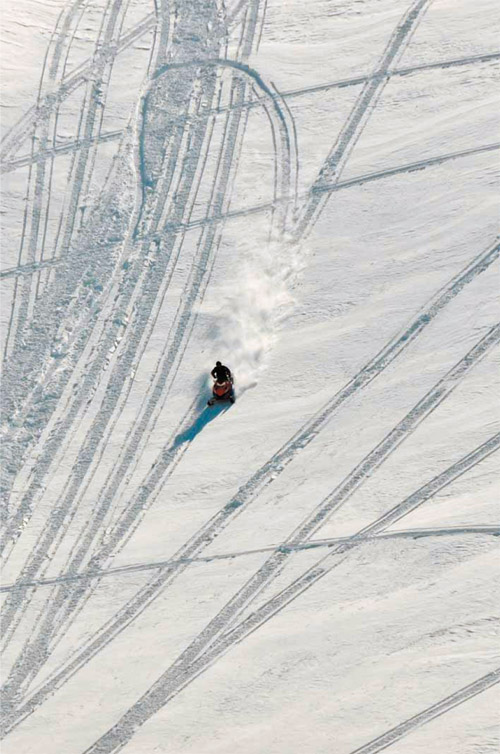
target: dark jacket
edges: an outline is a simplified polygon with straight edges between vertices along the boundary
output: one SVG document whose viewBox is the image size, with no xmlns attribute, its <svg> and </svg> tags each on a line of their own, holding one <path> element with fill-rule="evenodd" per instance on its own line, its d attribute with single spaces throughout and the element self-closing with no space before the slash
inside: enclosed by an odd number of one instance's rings
<svg viewBox="0 0 500 754">
<path fill-rule="evenodd" d="M 212 377 L 216 379 L 216 381 L 220 383 L 224 382 L 228 380 L 232 382 L 232 377 L 231 372 L 228 367 L 221 364 L 220 366 L 216 366 L 212 369 L 211 373 Z"/>
</svg>

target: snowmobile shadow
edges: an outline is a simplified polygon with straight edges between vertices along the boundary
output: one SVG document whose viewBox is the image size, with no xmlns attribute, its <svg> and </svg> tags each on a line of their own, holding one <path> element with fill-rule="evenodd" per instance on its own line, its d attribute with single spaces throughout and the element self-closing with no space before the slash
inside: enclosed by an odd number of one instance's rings
<svg viewBox="0 0 500 754">
<path fill-rule="evenodd" d="M 222 403 L 209 407 L 205 407 L 204 409 L 192 424 L 174 438 L 173 449 L 177 448 L 182 444 L 190 442 L 212 421 L 223 413 L 226 412 L 231 405 L 230 403 Z"/>
</svg>

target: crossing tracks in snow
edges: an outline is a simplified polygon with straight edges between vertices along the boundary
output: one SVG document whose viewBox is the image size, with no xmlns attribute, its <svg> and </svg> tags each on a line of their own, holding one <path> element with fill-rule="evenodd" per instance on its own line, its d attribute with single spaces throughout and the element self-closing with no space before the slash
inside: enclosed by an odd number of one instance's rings
<svg viewBox="0 0 500 754">
<path fill-rule="evenodd" d="M 275 575 L 277 559 L 282 562 L 290 553 L 284 547 L 274 559 L 265 563 L 258 572 L 209 624 L 194 642 L 156 682 L 121 718 L 107 733 L 86 750 L 85 754 L 111 754 L 120 750 L 133 736 L 136 731 L 170 699 L 178 693 L 209 667 L 223 654 L 277 614 L 283 608 L 326 575 L 345 558 L 347 552 L 364 540 L 365 531 L 361 531 L 346 542 L 338 545 L 335 549 L 234 627 L 227 629 L 250 599 L 261 591 L 266 581 Z M 434 490 L 439 489 L 457 476 L 475 465 L 500 447 L 500 434 L 495 436 L 394 508 L 390 517 L 386 515 L 366 529 L 380 531 L 392 521 L 398 520 L 430 497 Z M 477 683 L 477 693 L 489 687 L 487 683 Z M 443 712 L 450 707 L 444 706 Z"/>
<path fill-rule="evenodd" d="M 499 326 L 492 327 L 415 405 L 278 546 L 216 556 L 204 552 L 306 450 L 339 411 L 398 359 L 463 291 L 498 260 L 500 245 L 497 241 L 475 257 L 441 289 L 339 390 L 242 484 L 234 495 L 165 562 L 113 567 L 113 563 L 160 496 L 168 497 L 167 481 L 191 448 L 189 431 L 200 410 L 195 399 L 174 422 L 169 441 L 150 465 L 144 463 L 191 339 L 228 220 L 268 213 L 272 230 L 301 242 L 312 230 L 328 200 L 335 192 L 498 149 L 500 144 L 477 146 L 341 180 L 348 159 L 391 78 L 441 68 L 484 64 L 499 58 L 498 52 L 402 67 L 400 61 L 431 1 L 414 1 L 399 21 L 372 73 L 281 93 L 249 64 L 263 32 L 266 5 L 258 0 L 237 3 L 227 15 L 218 2 L 179 4 L 172 16 L 165 3 L 124 32 L 129 5 L 126 0 L 105 2 L 92 56 L 68 74 L 71 44 L 87 9 L 85 0 L 75 0 L 61 15 L 51 43 L 37 101 L 5 138 L 2 153 L 4 173 L 24 167 L 29 171 L 24 230 L 17 264 L 0 274 L 14 289 L 6 352 L 7 424 L 12 418 L 3 491 L 7 492 L 17 479 L 23 492 L 7 517 L 1 547 L 6 560 L 19 558 L 24 528 L 36 527 L 16 579 L 2 588 L 6 594 L 2 625 L 5 647 L 24 637 L 3 689 L 3 734 L 16 728 L 142 614 L 192 564 L 269 551 L 268 559 L 134 705 L 86 751 L 110 754 L 122 748 L 145 721 L 212 664 L 333 569 L 356 546 L 380 537 L 497 533 L 496 527 L 437 527 L 424 533 L 385 530 L 498 449 L 500 437 L 496 434 L 351 537 L 313 541 L 322 526 L 448 396 L 478 362 L 500 342 Z M 303 94 L 357 85 L 362 88 L 322 167 L 306 192 L 297 194 L 298 157 L 297 124 L 286 102 Z M 230 208 L 249 118 L 257 107 L 266 115 L 272 146 L 272 201 L 240 209 Z M 154 29 L 155 35 L 148 56 L 148 73 L 138 106 L 125 130 L 103 130 L 106 95 L 117 56 Z M 105 577 L 153 569 L 152 577 L 102 625 L 46 673 L 45 666 L 80 617 Z M 163 341 L 127 435 L 108 466 L 113 439 L 133 396 L 135 372 L 147 355 L 161 314 L 174 299 Z M 381 750 L 418 726 L 491 686 L 493 672 L 356 750 L 365 754 Z M 262 590 L 271 588 L 297 551 L 328 547 L 326 555 L 248 615 Z M 89 192 L 100 145 L 117 141 L 121 145 L 99 190 L 100 200 L 77 228 L 83 197 Z M 69 178 L 53 243 L 48 232 L 56 160 L 65 154 L 70 158 Z M 85 85 L 77 134 L 65 144 L 57 140 L 57 124 L 62 103 Z M 46 499 L 46 482 L 65 468 L 65 483 L 48 507 L 45 521 L 30 519 Z M 59 575 L 50 574 L 50 554 L 63 551 Z M 239 32 L 232 59 L 227 57 L 230 31 Z M 31 154 L 18 153 L 31 134 Z M 90 490 L 94 496 L 90 509 L 82 514 Z M 67 327 L 65 347 L 60 350 L 61 328 Z M 80 441 L 76 453 L 73 432 L 78 425 Z"/>
</svg>

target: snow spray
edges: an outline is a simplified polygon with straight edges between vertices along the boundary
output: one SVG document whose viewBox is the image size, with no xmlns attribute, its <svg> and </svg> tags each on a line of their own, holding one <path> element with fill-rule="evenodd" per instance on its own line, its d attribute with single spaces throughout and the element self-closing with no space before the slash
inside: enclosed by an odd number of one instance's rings
<svg viewBox="0 0 500 754">
<path fill-rule="evenodd" d="M 257 384 L 259 374 L 266 365 L 266 358 L 277 336 L 280 322 L 293 306 L 293 288 L 302 266 L 302 248 L 288 236 L 282 236 L 276 240 L 272 238 L 261 243 L 257 239 L 238 243 L 236 269 L 238 274 L 223 288 L 221 297 L 223 304 L 216 316 L 214 354 L 232 369 L 235 376 L 235 386 L 239 394 Z"/>
</svg>

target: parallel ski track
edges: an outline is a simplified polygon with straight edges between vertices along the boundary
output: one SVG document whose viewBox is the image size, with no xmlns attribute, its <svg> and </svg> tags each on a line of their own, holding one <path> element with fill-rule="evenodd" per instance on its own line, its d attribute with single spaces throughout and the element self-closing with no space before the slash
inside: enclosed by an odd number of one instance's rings
<svg viewBox="0 0 500 754">
<path fill-rule="evenodd" d="M 239 593 L 238 606 L 233 598 L 170 667 L 120 719 L 113 727 L 86 750 L 84 754 L 108 754 L 119 751 L 133 736 L 137 729 L 178 693 L 231 648 L 252 633 L 297 597 L 313 585 L 347 557 L 347 553 L 371 536 L 408 514 L 453 480 L 500 448 L 500 434 L 497 434 L 447 469 L 370 525 L 351 537 L 348 541 L 339 545 L 281 591 L 272 597 L 231 630 L 225 630 L 235 617 L 234 611 L 241 612 L 243 593 L 252 598 L 258 592 L 262 591 L 263 584 L 273 578 L 274 569 L 273 556 L 259 571 L 264 582 L 258 585 L 253 577 Z M 489 339 L 487 335 L 462 361 L 466 369 L 487 351 Z M 279 554 L 284 559 L 290 554 L 285 547 Z M 497 340 L 500 333 L 500 324 L 496 334 Z"/>
<path fill-rule="evenodd" d="M 243 588 L 238 591 L 161 678 L 161 706 L 167 700 L 163 693 L 168 689 L 167 698 L 173 695 L 172 684 L 176 685 L 178 676 L 182 678 L 182 686 L 186 685 L 191 668 L 196 667 L 198 655 L 210 657 L 210 645 L 227 647 L 226 635 L 232 636 L 234 632 L 227 633 L 231 626 L 264 588 L 269 586 L 283 569 L 287 560 L 296 550 L 297 546 L 309 540 L 314 533 L 392 453 L 443 401 L 476 363 L 500 342 L 500 324 L 492 328 L 414 407 L 388 434 L 322 502 L 285 541 L 278 552 L 274 552 Z M 188 565 L 185 561 L 178 566 L 168 566 L 153 579 L 119 611 L 83 649 L 78 650 L 70 661 L 32 697 L 34 707 L 29 700 L 26 707 L 21 707 L 19 721 L 32 711 L 49 695 L 110 642 L 150 605 L 176 573 L 182 572 Z M 325 558 L 342 553 L 368 536 L 373 536 L 412 510 L 488 455 L 497 450 L 500 445 L 499 433 L 467 456 L 446 470 L 393 509 L 334 549 Z M 144 697 L 134 708 L 133 716 L 136 720 L 138 706 L 152 713 L 157 707 L 151 701 L 143 706 Z M 329 569 L 319 569 L 315 566 L 312 573 L 324 575 Z M 15 711 L 5 731 L 10 728 L 16 715 Z M 151 692 L 156 698 L 156 692 L 151 691 L 145 695 L 149 699 Z M 261 613 L 267 604 L 253 615 Z"/>
<path fill-rule="evenodd" d="M 486 674 L 475 681 L 453 693 L 391 729 L 370 742 L 352 751 L 351 754 L 374 754 L 387 748 L 416 729 L 492 687 L 500 681 L 500 667 Z"/>
<path fill-rule="evenodd" d="M 329 548 L 333 545 L 347 541 L 349 536 L 324 539 L 315 539 L 295 545 L 275 544 L 264 547 L 188 559 L 179 562 L 171 559 L 120 566 L 103 570 L 95 570 L 82 572 L 74 575 L 70 574 L 28 582 L 15 582 L 0 586 L 0 594 L 26 587 L 40 587 L 49 586 L 91 578 L 102 578 L 119 576 L 137 572 L 160 569 L 166 567 L 176 566 L 181 563 L 209 563 L 221 560 L 229 560 L 268 552 L 272 553 L 286 547 L 291 550 L 296 551 Z M 420 528 L 399 530 L 366 538 L 370 542 L 378 540 L 393 539 L 411 539 L 418 540 L 422 538 L 443 537 L 452 537 L 467 534 L 500 536 L 500 525 L 486 525 L 453 526 L 433 528 L 424 527 Z"/>
<path fill-rule="evenodd" d="M 304 238 L 318 218 L 328 199 L 328 195 L 316 191 L 325 184 L 338 182 L 348 159 L 381 95 L 383 90 L 389 79 L 388 74 L 390 68 L 404 52 L 423 15 L 432 0 L 416 0 L 405 13 L 392 34 L 375 71 L 363 88 L 348 118 L 315 181 L 309 200 L 302 210 L 296 224 L 295 235 Z"/>
<path fill-rule="evenodd" d="M 79 547 L 77 556 L 73 560 L 73 564 L 75 568 L 78 566 L 85 554 L 91 542 L 98 530 L 101 519 L 97 517 L 97 525 L 96 522 L 95 516 L 92 521 L 91 536 L 84 537 L 84 543 Z M 231 152 L 227 157 L 226 161 L 227 167 L 226 171 L 223 174 L 223 182 L 225 186 L 227 184 L 228 172 L 230 169 L 233 156 Z M 200 281 L 196 281 L 196 283 L 192 288 L 196 293 L 197 296 L 201 288 Z M 240 95 L 244 97 L 244 88 L 239 81 L 237 87 L 240 91 Z M 121 480 L 122 473 L 115 475 L 116 485 L 117 486 Z M 138 431 L 134 434 L 142 433 L 145 427 L 139 426 Z M 71 603 L 68 609 L 70 613 L 74 607 L 73 603 Z M 232 113 L 233 118 L 236 114 L 237 119 L 239 120 L 240 113 Z M 109 507 L 109 500 L 105 500 L 106 507 Z M 57 609 L 50 611 L 53 613 L 57 613 Z M 163 385 L 160 391 L 160 395 L 163 391 Z M 221 207 L 216 207 L 219 212 Z M 221 196 L 221 202 L 223 198 L 223 193 Z M 236 123 L 236 130 L 238 126 L 238 123 Z M 125 470 L 120 468 L 120 472 Z M 64 596 L 67 598 L 68 594 Z M 211 239 L 210 240 L 210 247 L 211 245 Z M 233 139 L 231 143 L 233 143 Z M 127 462 L 126 466 L 128 466 Z"/>
</svg>

